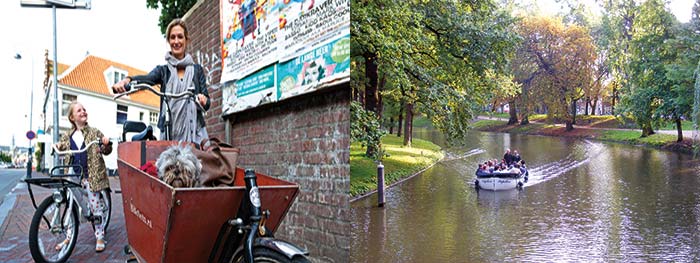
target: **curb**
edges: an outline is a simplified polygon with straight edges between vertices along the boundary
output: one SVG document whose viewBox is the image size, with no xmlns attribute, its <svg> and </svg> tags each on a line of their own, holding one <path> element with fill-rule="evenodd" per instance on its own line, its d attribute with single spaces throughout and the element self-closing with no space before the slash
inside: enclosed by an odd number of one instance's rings
<svg viewBox="0 0 700 263">
<path fill-rule="evenodd" d="M 389 189 L 393 187 L 422 173 L 428 169 L 432 168 L 435 164 L 442 162 L 445 158 L 445 157 L 444 153 L 442 157 L 438 160 L 432 164 L 407 177 L 405 177 L 387 186 L 384 190 Z M 352 203 L 358 201 L 367 197 L 377 192 L 377 189 L 371 191 L 350 199 L 350 203 Z"/>
</svg>

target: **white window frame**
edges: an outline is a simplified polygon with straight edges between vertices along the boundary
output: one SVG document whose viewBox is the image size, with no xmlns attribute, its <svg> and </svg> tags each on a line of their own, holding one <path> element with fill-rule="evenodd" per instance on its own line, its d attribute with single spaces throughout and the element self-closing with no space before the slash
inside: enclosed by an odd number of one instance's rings
<svg viewBox="0 0 700 263">
<path fill-rule="evenodd" d="M 61 97 L 61 117 L 67 120 L 69 112 L 67 112 L 69 106 L 72 101 L 77 101 L 77 95 L 75 94 L 66 93 L 64 92 Z M 70 96 L 73 97 L 73 100 L 66 100 L 66 96 Z M 65 111 L 64 109 L 65 106 Z"/>
<path fill-rule="evenodd" d="M 105 70 L 103 74 L 105 79 L 105 82 L 107 86 L 109 91 L 111 92 L 111 88 L 114 84 L 127 76 L 128 76 L 128 71 L 114 67 L 115 66 L 110 66 L 109 68 Z M 113 79 L 115 78 L 115 74 L 117 74 L 117 80 Z"/>
<path fill-rule="evenodd" d="M 159 116 L 158 112 L 150 112 L 149 114 L 149 118 L 150 124 L 155 125 L 157 125 Z"/>
<path fill-rule="evenodd" d="M 128 105 L 118 104 L 117 103 L 116 114 L 116 123 L 119 124 L 124 124 L 128 119 Z M 120 123 L 119 120 L 119 116 L 120 114 L 124 114 L 125 115 L 124 122 Z M 121 110 L 118 108 L 123 107 L 125 108 L 125 110 Z"/>
</svg>

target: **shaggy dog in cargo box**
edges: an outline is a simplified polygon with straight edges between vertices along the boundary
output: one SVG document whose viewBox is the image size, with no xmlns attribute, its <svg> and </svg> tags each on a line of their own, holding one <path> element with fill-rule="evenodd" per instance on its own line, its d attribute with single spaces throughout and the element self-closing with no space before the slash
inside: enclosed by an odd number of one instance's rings
<svg viewBox="0 0 700 263">
<path fill-rule="evenodd" d="M 202 167 L 201 163 L 191 150 L 189 146 L 183 144 L 179 144 L 170 147 L 160 155 L 156 162 L 156 166 L 158 170 L 158 178 L 175 188 L 179 188 L 196 187 L 200 186 L 199 178 Z"/>
</svg>

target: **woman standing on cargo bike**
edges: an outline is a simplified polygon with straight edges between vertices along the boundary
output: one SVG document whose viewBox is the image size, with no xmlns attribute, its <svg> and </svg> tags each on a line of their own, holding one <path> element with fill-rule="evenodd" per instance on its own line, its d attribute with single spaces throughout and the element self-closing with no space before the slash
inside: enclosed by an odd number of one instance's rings
<svg viewBox="0 0 700 263">
<path fill-rule="evenodd" d="M 166 39 L 171 49 L 165 56 L 166 64 L 157 66 L 147 75 L 127 77 L 115 84 L 112 88 L 115 93 L 122 93 L 128 91 L 128 84 L 132 81 L 143 82 L 152 85 L 160 84 L 162 92 L 179 93 L 187 91 L 192 88 L 196 98 L 196 102 L 187 97 L 179 99 L 166 100 L 161 96 L 161 106 L 158 127 L 161 131 L 161 135 L 165 136 L 165 121 L 166 116 L 165 103 L 169 103 L 172 119 L 170 124 L 172 133 L 169 138 L 160 138 L 178 141 L 192 142 L 198 144 L 208 137 L 203 111 L 194 103 L 199 103 L 205 111 L 209 109 L 210 103 L 205 74 L 201 65 L 195 64 L 191 55 L 186 52 L 187 45 L 190 40 L 185 22 L 181 19 L 174 19 L 168 26 L 166 32 Z"/>
</svg>

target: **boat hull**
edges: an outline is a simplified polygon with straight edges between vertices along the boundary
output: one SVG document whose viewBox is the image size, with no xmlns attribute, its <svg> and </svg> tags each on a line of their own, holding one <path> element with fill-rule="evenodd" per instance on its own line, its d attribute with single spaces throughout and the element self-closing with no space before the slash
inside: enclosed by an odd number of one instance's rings
<svg viewBox="0 0 700 263">
<path fill-rule="evenodd" d="M 495 191 L 506 190 L 510 190 L 518 188 L 521 188 L 524 182 L 522 177 L 512 178 L 490 177 L 486 177 L 484 178 L 478 178 L 475 180 L 475 184 L 478 189 L 490 190 Z"/>
</svg>

